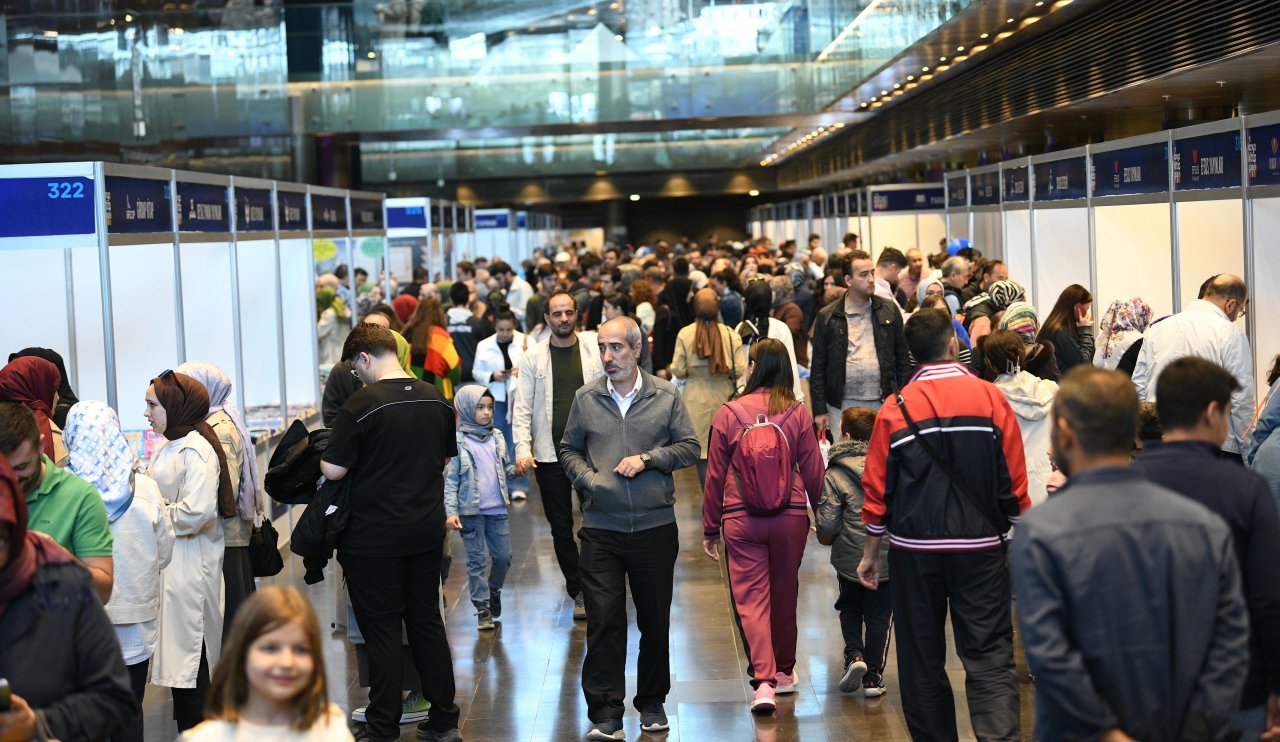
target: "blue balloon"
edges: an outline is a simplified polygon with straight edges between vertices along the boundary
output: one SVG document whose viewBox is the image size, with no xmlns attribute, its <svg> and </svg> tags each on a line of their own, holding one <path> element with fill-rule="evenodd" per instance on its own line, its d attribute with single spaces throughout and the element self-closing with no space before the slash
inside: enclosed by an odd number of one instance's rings
<svg viewBox="0 0 1280 742">
<path fill-rule="evenodd" d="M 947 250 L 949 255 L 954 256 L 960 251 L 971 247 L 971 244 L 969 240 L 965 238 L 955 238 L 949 242 Z"/>
</svg>

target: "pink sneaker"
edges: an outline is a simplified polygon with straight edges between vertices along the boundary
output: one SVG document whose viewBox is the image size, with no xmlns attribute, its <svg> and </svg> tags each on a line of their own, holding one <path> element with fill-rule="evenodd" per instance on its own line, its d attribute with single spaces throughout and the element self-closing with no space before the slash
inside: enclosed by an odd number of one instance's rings
<svg viewBox="0 0 1280 742">
<path fill-rule="evenodd" d="M 776 676 L 776 694 L 791 694 L 796 692 L 799 681 L 798 670 L 794 670 L 789 674 L 778 673 Z"/>
<path fill-rule="evenodd" d="M 753 700 L 750 706 L 751 713 L 765 715 L 772 714 L 776 711 L 775 689 L 766 683 L 762 683 L 755 689 Z"/>
</svg>

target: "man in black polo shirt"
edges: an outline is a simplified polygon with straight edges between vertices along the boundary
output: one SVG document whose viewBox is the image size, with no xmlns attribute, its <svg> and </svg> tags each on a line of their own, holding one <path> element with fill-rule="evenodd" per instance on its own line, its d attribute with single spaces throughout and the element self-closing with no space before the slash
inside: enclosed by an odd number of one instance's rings
<svg viewBox="0 0 1280 742">
<path fill-rule="evenodd" d="M 459 711 L 454 702 L 455 686 L 451 655 L 439 609 L 439 577 L 445 534 L 443 472 L 451 457 L 457 455 L 454 413 L 433 385 L 409 377 L 397 363 L 395 338 L 387 328 L 365 323 L 352 330 L 344 344 L 342 357 L 366 386 L 351 396 L 338 412 L 320 470 L 330 481 L 351 477 L 349 521 L 339 541 L 337 555 L 347 577 L 351 601 L 369 650 L 370 700 L 366 711 L 368 740 L 398 740 L 400 735 L 403 621 L 425 698 L 432 704 L 428 720 L 418 729 L 421 739 L 461 741 L 457 728 Z"/>
</svg>

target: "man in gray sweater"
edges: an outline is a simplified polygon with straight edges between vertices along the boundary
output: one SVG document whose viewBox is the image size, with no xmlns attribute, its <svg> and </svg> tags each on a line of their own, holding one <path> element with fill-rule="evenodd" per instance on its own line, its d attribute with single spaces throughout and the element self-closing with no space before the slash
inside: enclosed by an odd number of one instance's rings
<svg viewBox="0 0 1280 742">
<path fill-rule="evenodd" d="M 626 595 L 629 581 L 641 636 L 634 707 L 641 712 L 642 730 L 656 733 L 669 728 L 663 705 L 670 688 L 669 629 L 675 565 L 679 544 L 674 508 L 674 471 L 695 464 L 700 448 L 688 413 L 674 386 L 637 368 L 642 335 L 635 321 L 623 316 L 600 325 L 598 343 L 605 376 L 578 389 L 558 451 L 567 478 L 583 496 L 579 573 L 587 610 L 587 651 L 583 666 L 582 685 L 592 726 L 588 740 L 625 740 L 623 728 L 627 634 Z"/>
</svg>

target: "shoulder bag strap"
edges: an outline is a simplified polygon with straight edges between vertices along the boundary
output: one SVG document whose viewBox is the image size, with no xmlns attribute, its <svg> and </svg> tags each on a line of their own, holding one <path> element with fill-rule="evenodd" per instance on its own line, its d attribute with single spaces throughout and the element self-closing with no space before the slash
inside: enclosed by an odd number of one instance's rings
<svg viewBox="0 0 1280 742">
<path fill-rule="evenodd" d="M 910 431 L 936 465 L 943 470 L 957 490 L 976 507 L 979 512 L 996 531 L 1000 539 L 1002 549 L 1007 549 L 1006 536 L 1007 527 L 1003 528 L 998 524 L 998 519 L 993 517 L 986 506 L 962 482 L 949 462 L 942 458 L 929 442 L 924 437 L 907 410 L 900 389 L 896 389 L 895 393 L 896 403 Z"/>
</svg>

